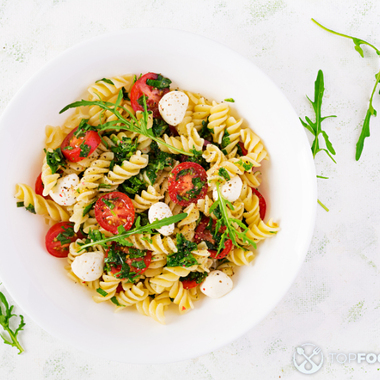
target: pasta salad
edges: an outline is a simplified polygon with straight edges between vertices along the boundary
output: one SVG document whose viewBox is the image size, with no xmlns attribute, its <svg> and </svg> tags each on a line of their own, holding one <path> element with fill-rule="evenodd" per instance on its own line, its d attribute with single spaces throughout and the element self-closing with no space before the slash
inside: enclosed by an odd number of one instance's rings
<svg viewBox="0 0 380 380">
<path fill-rule="evenodd" d="M 232 278 L 236 267 L 250 264 L 256 256 L 257 243 L 277 233 L 279 226 L 271 219 L 266 219 L 266 201 L 258 190 L 261 180 L 260 166 L 263 160 L 268 160 L 269 156 L 259 137 L 240 119 L 236 119 L 231 115 L 230 98 L 222 102 L 211 101 L 197 93 L 170 88 L 171 80 L 160 74 L 148 73 L 137 78 L 134 74 L 100 79 L 88 88 L 87 99 L 68 104 L 60 113 L 74 108 L 73 113 L 62 126 L 46 126 L 45 153 L 42 168 L 34 187 L 20 183 L 16 185 L 17 206 L 44 217 L 51 226 L 46 235 L 46 249 L 53 256 L 67 259 L 67 272 L 72 281 L 92 289 L 94 302 L 113 302 L 117 312 L 133 305 L 143 315 L 150 316 L 160 323 L 165 323 L 164 311 L 173 303 L 182 315 L 194 308 L 193 303 L 202 294 L 212 298 L 222 297 L 234 288 Z"/>
</svg>

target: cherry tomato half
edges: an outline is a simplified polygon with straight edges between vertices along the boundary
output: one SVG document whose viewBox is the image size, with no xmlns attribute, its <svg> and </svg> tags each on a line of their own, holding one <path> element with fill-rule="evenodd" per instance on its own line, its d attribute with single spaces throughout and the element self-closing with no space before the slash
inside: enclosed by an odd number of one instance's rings
<svg viewBox="0 0 380 380">
<path fill-rule="evenodd" d="M 129 258 L 128 255 L 129 251 L 128 247 L 121 246 L 116 244 L 114 248 L 120 251 L 124 252 L 126 256 L 126 260 L 125 261 L 129 266 L 131 271 L 137 274 L 138 275 L 140 275 L 146 271 L 151 263 L 152 253 L 151 251 L 147 251 L 145 256 L 144 257 L 136 258 Z M 122 267 L 122 265 L 116 265 L 118 266 L 112 268 L 111 273 L 116 276 L 114 277 L 121 278 L 116 274 L 121 271 Z M 145 267 L 140 269 L 136 268 L 133 264 L 140 261 L 144 261 Z M 109 249 L 106 253 L 106 258 L 108 255 Z M 122 289 L 121 289 L 117 291 L 122 291 Z"/>
<path fill-rule="evenodd" d="M 218 255 L 216 250 L 209 250 L 209 251 L 211 258 L 216 259 L 222 259 L 227 256 L 230 251 L 232 250 L 233 246 L 232 240 L 228 239 L 229 240 L 224 241 L 224 247 L 225 247 Z"/>
<path fill-rule="evenodd" d="M 215 245 L 215 241 L 212 234 L 210 230 L 206 230 L 207 225 L 208 226 L 210 218 L 206 216 L 203 216 L 195 231 L 194 240 L 198 245 L 201 241 L 207 241 Z M 213 219 L 213 230 L 215 227 L 216 222 Z"/>
<path fill-rule="evenodd" d="M 35 184 L 35 193 L 41 196 L 46 199 L 51 199 L 49 195 L 48 196 L 44 196 L 43 193 L 44 187 L 41 176 L 42 176 L 42 172 L 37 178 Z"/>
<path fill-rule="evenodd" d="M 195 281 L 197 280 L 183 280 L 182 283 L 184 289 L 189 289 L 194 288 L 199 284 Z"/>
<path fill-rule="evenodd" d="M 252 189 L 253 193 L 257 195 L 259 199 L 259 200 L 260 218 L 263 220 L 265 216 L 266 212 L 266 202 L 263 196 L 262 195 L 257 189 L 253 188 Z"/>
<path fill-rule="evenodd" d="M 199 164 L 192 162 L 184 162 L 175 167 L 171 172 L 169 176 L 169 187 L 168 189 L 170 197 L 173 202 L 185 207 L 192 203 L 196 203 L 199 199 L 205 198 L 208 189 L 207 178 L 207 174 L 204 168 Z"/>
<path fill-rule="evenodd" d="M 158 105 L 160 100 L 165 94 L 169 92 L 169 88 L 162 89 L 158 89 L 154 87 L 147 84 L 146 81 L 149 79 L 156 80 L 159 75 L 155 73 L 149 72 L 136 81 L 132 87 L 130 94 L 131 104 L 134 111 L 144 111 L 143 103 L 139 100 L 144 94 L 146 97 L 146 102 L 148 111 L 153 111 L 153 118 L 159 118 L 161 117 L 158 109 Z"/>
<path fill-rule="evenodd" d="M 69 248 L 70 244 L 78 239 L 82 239 L 84 238 L 83 234 L 79 231 L 75 233 L 74 230 L 74 223 L 66 222 L 61 222 L 52 226 L 47 233 L 45 239 L 45 243 L 47 251 L 52 255 L 56 257 L 63 258 L 68 256 L 69 252 Z"/>
<path fill-rule="evenodd" d="M 243 142 L 239 142 L 239 145 L 241 149 L 243 156 L 246 156 L 248 153 L 247 149 L 245 149 L 244 144 Z"/>
<path fill-rule="evenodd" d="M 100 197 L 97 201 L 94 208 L 95 212 L 95 217 L 101 227 L 114 234 L 118 234 L 118 227 L 122 225 L 127 230 L 129 230 L 133 224 L 135 215 L 134 207 L 130 198 L 126 194 L 119 192 L 110 192 Z"/>
<path fill-rule="evenodd" d="M 82 160 L 86 158 L 94 152 L 99 145 L 101 141 L 99 134 L 95 131 L 89 131 L 85 132 L 84 136 L 78 138 L 73 134 L 77 131 L 78 127 L 68 134 L 64 140 L 61 145 L 61 150 L 66 159 L 71 162 L 77 162 Z"/>
</svg>

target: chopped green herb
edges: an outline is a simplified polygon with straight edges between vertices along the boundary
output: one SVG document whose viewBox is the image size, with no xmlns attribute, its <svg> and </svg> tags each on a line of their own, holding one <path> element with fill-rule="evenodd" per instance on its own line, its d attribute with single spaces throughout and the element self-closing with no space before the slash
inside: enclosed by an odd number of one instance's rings
<svg viewBox="0 0 380 380">
<path fill-rule="evenodd" d="M 132 266 L 138 269 L 142 269 L 146 268 L 146 266 L 144 262 L 145 261 L 135 261 L 131 263 Z"/>
<path fill-rule="evenodd" d="M 116 297 L 117 296 L 113 296 L 110 300 L 112 300 L 110 301 L 116 305 L 116 306 L 121 307 L 125 307 L 125 305 L 121 305 L 118 301 Z"/>
<path fill-rule="evenodd" d="M 234 102 L 236 101 L 232 98 L 226 98 L 228 99 L 224 99 L 224 101 L 229 102 L 235 103 Z"/>
<path fill-rule="evenodd" d="M 84 140 L 80 146 L 80 150 L 81 148 L 80 155 L 78 156 L 83 157 L 88 157 L 89 153 L 90 153 L 91 147 L 90 145 L 85 144 Z"/>
<path fill-rule="evenodd" d="M 65 166 L 65 160 L 60 148 L 57 148 L 51 152 L 45 150 L 46 156 L 46 161 L 52 172 L 52 174 L 55 174 L 60 166 L 66 167 Z"/>
<path fill-rule="evenodd" d="M 124 87 L 122 87 L 123 97 L 124 100 L 130 101 L 130 99 L 129 95 L 127 91 Z"/>
<path fill-rule="evenodd" d="M 170 79 L 164 77 L 160 74 L 158 74 L 157 79 L 147 79 L 146 84 L 150 86 L 154 87 L 158 89 L 162 89 L 169 88 L 171 83 L 172 83 Z"/>
<path fill-rule="evenodd" d="M 24 202 L 17 202 L 17 207 L 24 207 Z"/>
<path fill-rule="evenodd" d="M 146 185 L 145 182 L 140 179 L 136 176 L 134 176 L 119 185 L 118 190 L 124 193 L 131 195 L 133 195 L 141 192 L 141 191 L 146 189 Z"/>
<path fill-rule="evenodd" d="M 97 201 L 95 201 L 91 203 L 84 208 L 83 211 L 82 215 L 83 217 L 88 214 L 96 202 Z"/>
<path fill-rule="evenodd" d="M 61 232 L 57 235 L 56 239 L 61 243 L 61 247 L 62 246 L 66 244 L 70 244 L 71 243 L 71 239 L 70 238 L 74 237 L 75 233 L 73 227 L 69 227 L 65 228 L 66 227 L 62 226 L 63 232 Z"/>
<path fill-rule="evenodd" d="M 111 138 L 115 145 L 110 148 L 111 150 L 114 154 L 114 162 L 117 164 L 121 164 L 123 161 L 128 160 L 136 153 L 138 145 L 138 143 L 137 139 L 133 142 L 131 138 L 123 137 L 120 141 L 116 136 L 112 135 Z"/>
<path fill-rule="evenodd" d="M 102 82 L 104 82 L 108 84 L 114 85 L 114 84 L 111 80 L 106 78 L 102 78 L 102 79 L 96 81 L 95 83 Z"/>
<path fill-rule="evenodd" d="M 97 288 L 96 291 L 101 295 L 104 297 L 105 297 L 109 294 L 107 292 L 100 288 Z"/>
<path fill-rule="evenodd" d="M 98 128 L 89 124 L 88 123 L 89 119 L 81 119 L 81 121 L 77 129 L 74 133 L 74 136 L 78 138 L 83 137 L 84 137 L 87 132 L 92 131 L 97 131 L 98 129 Z M 66 146 L 65 150 L 72 150 L 67 148 Z"/>
<path fill-rule="evenodd" d="M 184 281 L 193 281 L 195 280 L 197 284 L 199 284 L 203 282 L 207 276 L 208 274 L 204 272 L 191 272 L 185 277 L 180 277 L 180 279 L 179 280 L 183 282 Z"/>
<path fill-rule="evenodd" d="M 318 199 L 317 201 L 320 206 L 327 212 L 329 212 L 329 209 Z"/>
<path fill-rule="evenodd" d="M 32 213 L 35 214 L 36 214 L 35 208 L 33 204 L 29 204 L 26 208 L 25 206 L 26 210 L 27 210 Z"/>
<path fill-rule="evenodd" d="M 101 188 L 110 189 L 112 186 L 110 184 L 106 184 L 102 183 L 100 185 L 99 183 L 98 189 L 103 189 Z"/>
<path fill-rule="evenodd" d="M 222 147 L 223 149 L 227 147 L 231 142 L 229 135 L 230 137 L 230 135 L 228 131 L 226 130 L 224 133 L 221 145 L 221 149 Z"/>
<path fill-rule="evenodd" d="M 212 134 L 214 131 L 213 129 L 209 129 L 208 126 L 209 122 L 207 117 L 207 121 L 202 121 L 202 128 L 199 132 L 199 136 L 206 140 L 212 142 L 213 140 L 213 138 Z"/>
<path fill-rule="evenodd" d="M 198 248 L 196 243 L 186 240 L 182 234 L 177 234 L 176 237 L 177 244 L 176 244 L 178 252 L 172 254 L 167 257 L 167 267 L 174 267 L 179 266 L 188 267 L 199 264 L 191 252 L 194 251 Z"/>
<path fill-rule="evenodd" d="M 153 124 L 152 129 L 155 136 L 158 137 L 162 136 L 165 133 L 169 126 L 163 119 L 154 118 L 153 120 Z"/>
<path fill-rule="evenodd" d="M 9 338 L 3 334 L 0 334 L 0 337 L 3 339 L 4 343 L 17 348 L 20 355 L 24 350 L 18 340 L 18 335 L 20 331 L 22 331 L 25 325 L 23 316 L 19 314 L 20 322 L 16 330 L 12 330 L 10 326 L 10 319 L 13 317 L 17 317 L 17 315 L 12 313 L 14 306 L 10 306 L 4 294 L 0 291 L 0 324 L 7 333 Z"/>
<path fill-rule="evenodd" d="M 114 203 L 110 202 L 115 199 L 110 199 L 108 200 L 103 198 L 102 201 L 110 210 L 113 210 L 115 206 Z"/>
<path fill-rule="evenodd" d="M 222 168 L 219 168 L 218 172 L 219 176 L 220 176 L 224 178 L 228 181 L 231 179 L 229 174 L 227 170 L 225 168 L 221 167 Z"/>
</svg>

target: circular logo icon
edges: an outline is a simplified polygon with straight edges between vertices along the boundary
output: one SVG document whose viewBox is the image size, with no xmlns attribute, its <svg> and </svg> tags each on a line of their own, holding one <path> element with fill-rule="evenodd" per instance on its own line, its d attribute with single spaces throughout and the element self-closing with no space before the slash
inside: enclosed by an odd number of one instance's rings
<svg viewBox="0 0 380 380">
<path fill-rule="evenodd" d="M 294 365 L 298 371 L 304 374 L 311 374 L 315 373 L 322 367 L 323 363 L 323 354 L 321 349 L 313 344 L 307 343 L 300 346 L 296 347 L 295 351 L 293 355 L 293 361 Z"/>
</svg>

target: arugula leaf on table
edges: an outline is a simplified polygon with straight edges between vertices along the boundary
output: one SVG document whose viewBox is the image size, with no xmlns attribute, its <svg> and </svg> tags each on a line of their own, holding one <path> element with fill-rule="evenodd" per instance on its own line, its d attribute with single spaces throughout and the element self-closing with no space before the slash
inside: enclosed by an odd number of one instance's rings
<svg viewBox="0 0 380 380">
<path fill-rule="evenodd" d="M 336 153 L 332 145 L 326 132 L 322 130 L 321 123 L 326 119 L 332 117 L 337 117 L 334 115 L 323 117 L 321 116 L 321 112 L 322 100 L 325 88 L 324 87 L 324 81 L 323 74 L 322 70 L 319 70 L 315 83 L 314 98 L 313 102 L 308 96 L 307 98 L 311 103 L 315 113 L 316 117 L 316 121 L 312 122 L 309 117 L 305 117 L 306 122 L 300 118 L 301 123 L 308 131 L 314 135 L 314 140 L 311 147 L 313 155 L 313 158 L 315 158 L 316 154 L 322 151 L 325 151 L 335 164 L 336 162 L 332 156 L 336 154 Z M 319 143 L 319 137 L 320 133 L 323 136 L 327 149 L 320 148 Z"/>
<path fill-rule="evenodd" d="M 25 325 L 23 316 L 19 314 L 20 322 L 16 330 L 12 330 L 10 326 L 10 319 L 13 317 L 17 317 L 17 315 L 12 313 L 14 306 L 10 306 L 4 294 L 0 291 L 0 324 L 7 333 L 8 333 L 9 337 L 3 335 L 5 334 L 0 334 L 1 338 L 3 339 L 4 343 L 17 348 L 20 355 L 24 350 L 17 338 L 20 331 L 22 331 Z"/>
<path fill-rule="evenodd" d="M 356 151 L 355 158 L 357 162 L 359 160 L 363 151 L 365 139 L 370 136 L 370 122 L 371 116 L 376 116 L 377 112 L 374 108 L 372 103 L 374 94 L 376 90 L 377 86 L 380 81 L 380 71 L 375 75 L 376 81 L 369 102 L 369 106 L 362 126 L 362 130 L 357 143 L 356 147 Z M 340 33 L 334 31 L 325 27 L 312 18 L 311 20 L 317 25 L 328 32 L 342 37 L 347 38 L 352 40 L 355 46 L 355 50 L 359 53 L 362 58 L 364 58 L 364 53 L 361 45 L 366 45 L 374 49 L 377 55 L 380 55 L 380 50 L 370 43 L 361 39 L 355 37 Z"/>
</svg>

